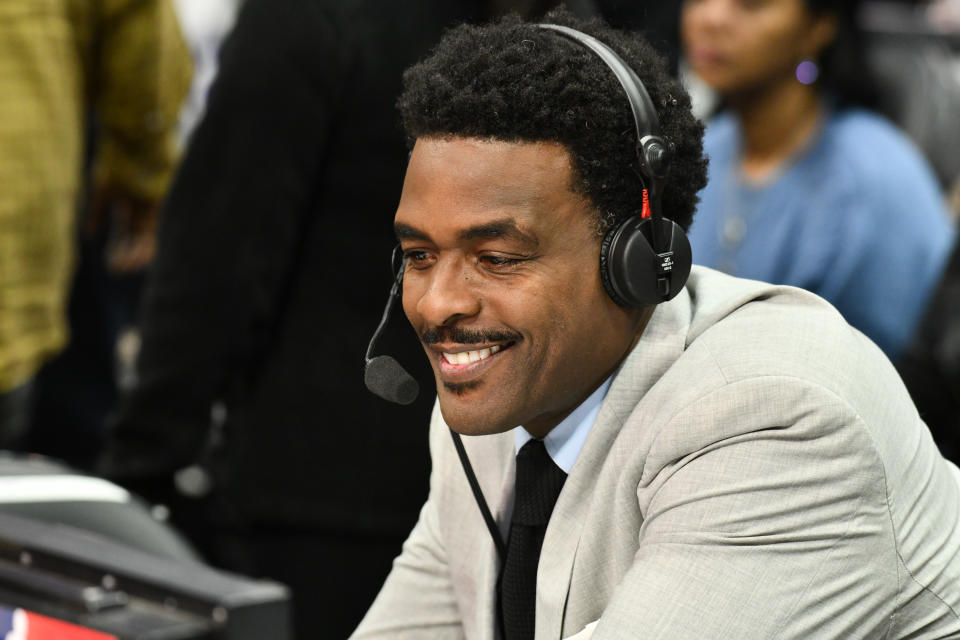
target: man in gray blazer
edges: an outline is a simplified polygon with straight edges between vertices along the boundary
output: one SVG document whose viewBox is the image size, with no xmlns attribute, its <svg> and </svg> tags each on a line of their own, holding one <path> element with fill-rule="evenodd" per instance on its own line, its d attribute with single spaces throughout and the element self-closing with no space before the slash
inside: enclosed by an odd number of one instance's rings
<svg viewBox="0 0 960 640">
<path fill-rule="evenodd" d="M 590 33 L 634 70 L 651 100 L 585 37 L 513 20 L 450 31 L 428 59 L 407 71 L 400 109 L 413 149 L 394 225 L 404 253 L 401 300 L 434 369 L 439 393 L 429 436 L 433 465 L 429 498 L 386 583 L 353 637 L 429 639 L 690 638 L 959 638 L 960 622 L 960 471 L 941 457 L 889 361 L 825 301 L 801 290 L 730 278 L 689 264 L 679 227 L 687 228 L 705 175 L 700 126 L 690 115 L 689 99 L 648 46 L 639 39 L 559 12 L 546 20 Z M 537 535 L 533 516 L 545 503 L 547 519 Z M 464 435 L 462 460 L 451 432 Z M 668 174 L 659 164 L 662 154 L 672 158 Z"/>
</svg>

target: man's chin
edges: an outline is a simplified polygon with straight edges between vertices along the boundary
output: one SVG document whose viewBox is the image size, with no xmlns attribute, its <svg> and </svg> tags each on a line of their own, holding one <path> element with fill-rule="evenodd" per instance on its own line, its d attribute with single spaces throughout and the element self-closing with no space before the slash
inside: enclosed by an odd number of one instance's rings
<svg viewBox="0 0 960 640">
<path fill-rule="evenodd" d="M 442 391 L 438 394 L 441 413 L 446 424 L 455 432 L 461 435 L 470 436 L 487 435 L 501 433 L 511 430 L 517 425 L 505 420 L 500 416 L 493 415 L 491 411 L 485 408 L 486 403 L 467 398 L 471 395 L 469 389 L 448 389 L 444 383 Z"/>
<path fill-rule="evenodd" d="M 469 422 L 465 424 L 452 424 L 447 423 L 450 428 L 456 433 L 466 437 L 495 435 L 511 431 L 514 427 L 499 427 L 490 425 L 486 423 Z"/>
</svg>

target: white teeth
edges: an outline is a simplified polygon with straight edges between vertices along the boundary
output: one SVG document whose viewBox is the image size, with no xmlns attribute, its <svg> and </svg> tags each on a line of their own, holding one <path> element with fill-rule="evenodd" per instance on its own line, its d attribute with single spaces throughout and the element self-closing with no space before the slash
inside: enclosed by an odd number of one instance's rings
<svg viewBox="0 0 960 640">
<path fill-rule="evenodd" d="M 443 356 L 446 361 L 452 364 L 464 365 L 485 359 L 491 355 L 496 353 L 502 348 L 498 344 L 491 347 L 479 350 L 456 353 L 450 353 L 444 352 Z"/>
</svg>

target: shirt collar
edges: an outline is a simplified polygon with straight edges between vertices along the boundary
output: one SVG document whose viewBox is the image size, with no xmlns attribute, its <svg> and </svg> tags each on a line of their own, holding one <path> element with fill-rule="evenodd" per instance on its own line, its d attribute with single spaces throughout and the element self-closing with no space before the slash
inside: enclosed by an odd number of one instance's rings
<svg viewBox="0 0 960 640">
<path fill-rule="evenodd" d="M 551 458 L 565 473 L 569 474 L 584 444 L 588 434 L 599 412 L 602 403 L 611 385 L 612 376 L 602 384 L 583 402 L 560 423 L 549 432 L 543 440 L 546 449 Z M 515 444 L 515 451 L 519 451 L 521 447 L 534 437 L 521 426 L 514 428 Z"/>
</svg>

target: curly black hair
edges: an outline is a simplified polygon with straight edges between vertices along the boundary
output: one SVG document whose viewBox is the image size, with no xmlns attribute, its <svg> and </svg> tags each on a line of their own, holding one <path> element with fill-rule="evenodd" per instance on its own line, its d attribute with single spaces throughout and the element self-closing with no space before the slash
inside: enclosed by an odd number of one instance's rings
<svg viewBox="0 0 960 640">
<path fill-rule="evenodd" d="M 597 55 L 581 45 L 512 15 L 484 26 L 462 25 L 448 31 L 429 57 L 406 70 L 398 107 L 411 146 L 419 137 L 469 137 L 514 141 L 552 141 L 562 143 L 570 151 L 575 172 L 570 189 L 588 197 L 600 215 L 601 229 L 640 212 L 642 204 L 642 187 L 635 147 L 636 130 L 628 100 L 617 79 Z M 662 190 L 662 214 L 688 229 L 698 199 L 697 192 L 706 184 L 706 161 L 702 153 L 703 124 L 692 116 L 689 95 L 668 72 L 664 59 L 639 35 L 615 30 L 599 19 L 581 20 L 562 8 L 548 13 L 543 22 L 567 26 L 587 33 L 607 44 L 637 72 L 658 111 L 661 133 L 675 145 L 675 158 Z"/>
</svg>

